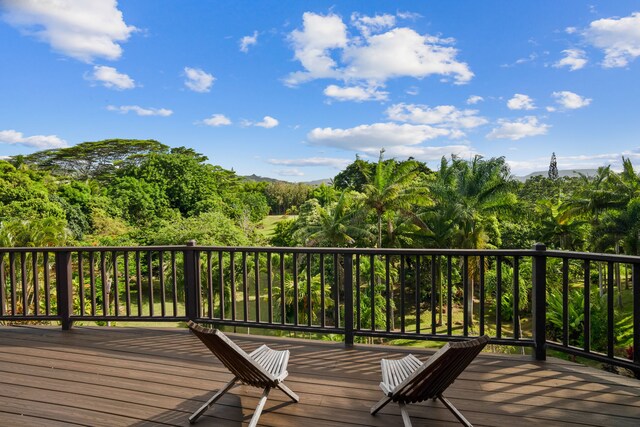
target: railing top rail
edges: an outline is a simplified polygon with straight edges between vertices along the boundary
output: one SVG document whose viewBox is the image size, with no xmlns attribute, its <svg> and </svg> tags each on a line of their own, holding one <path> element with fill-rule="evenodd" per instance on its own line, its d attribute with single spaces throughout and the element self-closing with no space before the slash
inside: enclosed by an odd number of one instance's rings
<svg viewBox="0 0 640 427">
<path fill-rule="evenodd" d="M 640 256 L 599 253 L 579 252 L 552 250 L 543 251 L 549 257 L 554 258 L 573 259 L 597 261 L 603 261 L 627 264 L 636 264 L 640 263 Z"/>
<path fill-rule="evenodd" d="M 182 251 L 186 249 L 196 249 L 202 251 L 242 252 L 283 253 L 343 254 L 390 255 L 407 255 L 412 256 L 431 255 L 454 256 L 520 256 L 545 255 L 549 257 L 635 264 L 640 263 L 640 256 L 610 254 L 548 250 L 522 249 L 453 249 L 413 248 L 409 249 L 389 248 L 341 248 L 319 247 L 264 247 L 242 246 L 205 246 L 183 245 L 155 245 L 153 246 L 81 246 L 59 247 L 0 247 L 0 252 L 105 252 L 114 251 L 118 252 L 131 251 Z"/>
</svg>

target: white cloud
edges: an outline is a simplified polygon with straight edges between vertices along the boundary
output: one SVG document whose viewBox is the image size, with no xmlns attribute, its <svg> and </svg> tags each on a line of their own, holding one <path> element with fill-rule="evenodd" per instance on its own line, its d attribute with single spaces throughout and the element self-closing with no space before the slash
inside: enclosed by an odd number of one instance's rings
<svg viewBox="0 0 640 427">
<path fill-rule="evenodd" d="M 216 127 L 221 126 L 229 125 L 232 123 L 231 120 L 224 115 L 222 114 L 213 114 L 211 117 L 203 120 L 202 123 L 208 126 Z"/>
<path fill-rule="evenodd" d="M 465 63 L 456 60 L 457 50 L 450 46 L 454 40 L 427 35 L 421 35 L 408 27 L 394 28 L 382 33 L 372 34 L 376 31 L 383 31 L 396 23 L 386 15 L 366 18 L 356 14 L 352 24 L 364 29 L 363 37 L 349 38 L 346 25 L 339 16 L 332 14 L 325 16 L 307 12 L 303 16 L 303 30 L 294 30 L 288 38 L 292 42 L 295 57 L 305 70 L 291 73 L 284 82 L 293 86 L 313 79 L 328 78 L 378 85 L 383 85 L 387 79 L 402 77 L 422 78 L 435 74 L 452 77 L 457 84 L 467 83 L 474 75 Z M 340 59 L 340 65 L 332 55 Z"/>
<path fill-rule="evenodd" d="M 415 86 L 412 86 L 407 89 L 406 89 L 405 93 L 412 96 L 418 95 L 420 93 L 419 88 Z"/>
<path fill-rule="evenodd" d="M 295 58 L 300 62 L 307 72 L 297 72 L 290 74 L 285 83 L 293 85 L 317 78 L 338 77 L 339 73 L 335 68 L 337 63 L 330 57 L 329 49 L 345 48 L 348 42 L 346 26 L 339 16 L 332 14 L 325 16 L 307 12 L 303 16 L 303 30 L 294 30 L 288 37 L 293 45 Z"/>
<path fill-rule="evenodd" d="M 565 54 L 565 57 L 553 64 L 553 67 L 559 68 L 564 67 L 569 67 L 570 71 L 573 71 L 581 69 L 585 66 L 588 61 L 585 57 L 586 54 L 584 50 L 578 49 L 568 49 L 561 52 Z"/>
<path fill-rule="evenodd" d="M 270 116 L 265 116 L 261 122 L 255 123 L 255 126 L 266 128 L 271 128 L 275 127 L 279 125 L 279 121 L 276 119 Z"/>
<path fill-rule="evenodd" d="M 0 132 L 0 144 L 20 144 L 25 146 L 32 147 L 42 150 L 42 149 L 61 148 L 69 146 L 66 141 L 54 135 L 35 135 L 26 137 L 20 132 L 13 130 L 4 130 Z"/>
<path fill-rule="evenodd" d="M 124 22 L 122 12 L 118 10 L 116 0 L 3 0 L 2 4 L 4 11 L 2 18 L 11 25 L 19 29 L 25 34 L 32 36 L 48 44 L 56 51 L 73 58 L 86 62 L 91 62 L 96 58 L 115 60 L 121 57 L 122 49 L 119 43 L 125 42 L 136 28 Z"/>
<path fill-rule="evenodd" d="M 386 111 L 386 114 L 391 120 L 405 122 L 455 128 L 473 128 L 488 123 L 486 119 L 477 115 L 478 110 L 460 110 L 453 106 L 447 105 L 438 106 L 431 108 L 425 105 L 408 104 L 401 103 L 390 106 Z"/>
<path fill-rule="evenodd" d="M 187 79 L 184 83 L 186 87 L 193 91 L 202 93 L 209 92 L 212 85 L 215 79 L 214 75 L 207 73 L 201 69 L 185 67 L 184 72 Z"/>
<path fill-rule="evenodd" d="M 378 89 L 372 86 L 366 87 L 361 86 L 341 87 L 334 85 L 330 85 L 325 88 L 324 93 L 327 96 L 335 99 L 339 101 L 354 101 L 358 102 L 365 101 L 381 101 L 386 100 L 388 96 L 388 92 L 376 90 Z"/>
<path fill-rule="evenodd" d="M 573 34 L 577 32 L 577 28 L 575 27 L 566 27 L 565 30 L 566 33 L 569 34 Z"/>
<path fill-rule="evenodd" d="M 568 91 L 560 91 L 558 92 L 553 92 L 552 95 L 556 100 L 557 103 L 566 109 L 577 109 L 582 108 L 587 106 L 591 104 L 592 99 L 586 98 L 579 95 L 575 93 Z"/>
<path fill-rule="evenodd" d="M 602 66 L 606 68 L 623 67 L 640 55 L 640 12 L 634 12 L 629 16 L 617 19 L 613 18 L 601 19 L 591 22 L 589 27 L 582 33 L 586 40 L 595 47 L 604 50 L 605 56 Z"/>
<path fill-rule="evenodd" d="M 512 110 L 532 110 L 536 108 L 534 104 L 532 99 L 528 96 L 523 94 L 514 94 L 513 98 L 509 99 L 507 103 L 508 108 Z"/>
<path fill-rule="evenodd" d="M 361 15 L 356 12 L 351 15 L 351 24 L 358 29 L 365 37 L 369 37 L 373 33 L 378 33 L 396 25 L 396 17 L 393 15 L 387 14 L 371 16 Z"/>
<path fill-rule="evenodd" d="M 395 28 L 385 33 L 374 35 L 367 39 L 367 43 L 361 46 L 351 45 L 344 50 L 343 57 L 346 64 L 343 74 L 347 79 L 359 79 L 384 83 L 389 78 L 406 77 L 422 78 L 435 74 L 454 77 L 455 83 L 461 84 L 469 82 L 474 75 L 469 69 L 466 63 L 456 61 L 457 49 L 450 46 L 451 40 L 427 35 L 421 35 L 409 28 Z"/>
<path fill-rule="evenodd" d="M 108 88 L 120 90 L 131 89 L 136 87 L 135 81 L 126 74 L 118 72 L 116 68 L 107 66 L 94 66 L 92 74 L 85 77 L 89 80 L 99 82 L 104 86 Z"/>
<path fill-rule="evenodd" d="M 256 31 L 255 30 L 252 36 L 245 36 L 241 38 L 240 43 L 240 51 L 246 53 L 249 51 L 249 46 L 256 45 L 257 43 L 258 36 L 258 32 Z"/>
<path fill-rule="evenodd" d="M 467 104 L 470 105 L 474 105 L 480 102 L 484 101 L 484 99 L 482 96 L 472 95 L 466 101 Z"/>
<path fill-rule="evenodd" d="M 162 108 L 144 108 L 136 105 L 126 106 L 118 106 L 108 105 L 107 110 L 111 111 L 115 111 L 120 113 L 125 114 L 131 111 L 135 113 L 139 116 L 156 116 L 167 117 L 173 114 L 173 110 Z"/>
<path fill-rule="evenodd" d="M 280 176 L 304 176 L 304 172 L 301 171 L 295 168 L 290 168 L 292 169 L 284 169 L 276 171 Z"/>
<path fill-rule="evenodd" d="M 340 169 L 345 167 L 353 161 L 339 158 L 315 157 L 310 158 L 294 159 L 269 159 L 268 163 L 275 165 L 302 167 L 309 167 L 326 166 Z"/>
<path fill-rule="evenodd" d="M 498 120 L 499 127 L 493 129 L 490 133 L 485 136 L 489 139 L 505 139 L 518 140 L 527 137 L 542 135 L 546 134 L 550 126 L 539 122 L 535 116 L 526 116 L 526 117 L 518 119 L 514 121 L 509 121 L 505 119 Z"/>
<path fill-rule="evenodd" d="M 376 154 L 382 148 L 388 149 L 392 147 L 417 145 L 425 141 L 450 134 L 449 130 L 426 125 L 419 125 L 388 123 L 375 123 L 370 125 L 362 125 L 346 129 L 322 128 L 315 128 L 308 133 L 307 137 L 310 142 L 315 144 L 329 146 L 347 150 L 359 151 Z"/>
</svg>

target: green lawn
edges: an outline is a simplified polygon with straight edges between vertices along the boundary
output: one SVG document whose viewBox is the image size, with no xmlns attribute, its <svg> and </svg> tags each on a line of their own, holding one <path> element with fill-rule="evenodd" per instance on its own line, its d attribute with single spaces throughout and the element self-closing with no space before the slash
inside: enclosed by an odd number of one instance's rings
<svg viewBox="0 0 640 427">
<path fill-rule="evenodd" d="M 283 220 L 287 219 L 291 219 L 295 220 L 297 217 L 297 215 L 268 215 L 258 224 L 257 228 L 257 232 L 263 237 L 267 238 L 271 237 L 277 223 Z"/>
</svg>

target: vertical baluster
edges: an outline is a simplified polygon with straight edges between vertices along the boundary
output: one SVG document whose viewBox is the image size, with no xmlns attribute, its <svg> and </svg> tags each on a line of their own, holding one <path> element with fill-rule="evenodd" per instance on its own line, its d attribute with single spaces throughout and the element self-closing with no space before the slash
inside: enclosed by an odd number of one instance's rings
<svg viewBox="0 0 640 427">
<path fill-rule="evenodd" d="M 562 316 L 563 334 L 563 345 L 568 347 L 569 343 L 569 258 L 563 258 L 562 273 L 562 300 L 563 312 Z"/>
<path fill-rule="evenodd" d="M 375 255 L 371 253 L 370 258 L 371 269 L 370 274 L 370 294 L 371 316 L 371 330 L 374 331 L 376 330 L 376 306 L 375 283 Z"/>
<path fill-rule="evenodd" d="M 436 304 L 438 296 L 438 291 L 436 288 L 437 284 L 436 275 L 439 274 L 437 267 L 437 256 L 434 254 L 431 258 L 431 298 L 430 302 L 431 314 L 431 334 L 435 335 L 437 333 L 436 324 Z"/>
<path fill-rule="evenodd" d="M 281 251 L 280 256 L 280 261 L 279 265 L 280 271 L 280 299 L 281 305 L 280 303 L 281 324 L 284 325 L 286 321 L 286 304 L 285 281 L 285 253 Z"/>
<path fill-rule="evenodd" d="M 113 299 L 114 305 L 115 316 L 119 316 L 120 311 L 119 304 L 119 296 L 118 277 L 117 258 L 117 254 L 114 250 L 112 253 L 113 269 L 113 274 L 112 289 L 114 297 Z"/>
<path fill-rule="evenodd" d="M 102 295 L 102 302 L 103 316 L 109 315 L 110 304 L 109 303 L 109 286 L 107 282 L 106 252 L 102 251 L 100 254 L 100 272 Z"/>
<path fill-rule="evenodd" d="M 339 329 L 340 325 L 339 313 L 340 295 L 339 289 L 340 283 L 339 276 L 338 255 L 334 253 L 333 258 L 333 269 L 334 283 L 333 288 L 334 292 L 334 327 Z"/>
<path fill-rule="evenodd" d="M 386 305 L 386 332 L 390 332 L 391 328 L 391 305 L 392 301 L 391 294 L 391 286 L 390 263 L 390 257 L 387 253 L 385 256 L 385 283 Z"/>
<path fill-rule="evenodd" d="M 479 335 L 482 336 L 485 334 L 485 259 L 482 254 L 479 261 L 480 265 L 480 288 L 479 292 L 480 296 L 479 318 L 479 328 L 480 330 Z"/>
<path fill-rule="evenodd" d="M 39 314 L 40 293 L 39 291 L 38 268 L 37 260 L 38 258 L 38 253 L 34 251 L 32 254 L 32 273 L 33 277 L 34 299 L 34 313 L 37 317 Z"/>
<path fill-rule="evenodd" d="M 420 281 L 421 277 L 420 265 L 422 260 L 420 256 L 416 256 L 415 275 L 415 299 L 416 321 L 416 334 L 420 334 L 421 330 L 421 285 Z"/>
<path fill-rule="evenodd" d="M 452 335 L 452 258 L 450 254 L 447 257 L 447 335 L 450 336 Z"/>
<path fill-rule="evenodd" d="M 257 250 L 255 253 L 254 267 L 255 285 L 255 294 L 256 302 L 255 300 L 256 310 L 256 322 L 261 322 L 260 297 L 260 280 L 259 276 L 260 272 L 259 257 L 259 253 Z"/>
<path fill-rule="evenodd" d="M 208 307 L 207 311 L 209 319 L 212 319 L 214 314 L 213 309 L 214 302 L 213 297 L 213 293 L 212 260 L 212 255 L 211 251 L 206 251 L 207 269 L 206 277 L 207 281 L 207 293 L 208 291 L 207 300 Z"/>
<path fill-rule="evenodd" d="M 298 281 L 297 258 L 297 254 L 295 251 L 293 254 L 293 284 L 294 290 L 293 288 L 294 294 L 293 298 L 294 318 L 294 325 L 299 325 L 299 300 Z"/>
<path fill-rule="evenodd" d="M 44 270 L 44 281 L 45 301 L 46 315 L 49 316 L 51 312 L 51 308 L 50 301 L 51 303 L 50 292 L 50 277 L 49 272 L 50 268 L 49 261 L 49 254 L 46 250 L 43 254 L 44 264 L 43 266 Z"/>
<path fill-rule="evenodd" d="M 615 335 L 614 324 L 614 291 L 615 287 L 614 280 L 614 262 L 609 261 L 607 265 L 607 339 L 607 355 L 610 359 L 614 357 L 614 339 Z"/>
<path fill-rule="evenodd" d="M 27 316 L 29 311 L 28 302 L 27 279 L 26 252 L 20 252 L 20 277 L 22 292 L 22 304 L 23 310 L 22 315 Z"/>
<path fill-rule="evenodd" d="M 321 294 L 320 320 L 321 326 L 323 329 L 326 325 L 325 299 L 325 269 L 324 254 L 320 252 L 320 280 Z"/>
<path fill-rule="evenodd" d="M 9 252 L 9 268 L 10 270 L 9 279 L 11 286 L 11 314 L 16 317 L 17 313 L 17 294 L 16 281 L 15 256 L 15 252 Z"/>
<path fill-rule="evenodd" d="M 307 284 L 306 288 L 307 294 L 307 326 L 312 326 L 312 312 L 313 306 L 312 306 L 311 283 L 311 254 L 309 251 L 306 255 L 306 278 Z"/>
<path fill-rule="evenodd" d="M 6 289 L 5 268 L 4 261 L 5 256 L 4 252 L 0 252 L 0 316 L 6 315 L 7 313 L 5 306 L 6 297 L 5 293 Z"/>
<path fill-rule="evenodd" d="M 248 284 L 247 261 L 247 252 L 243 250 L 242 255 L 242 283 L 243 305 L 243 309 L 244 321 L 247 322 L 248 320 L 249 303 L 248 288 Z"/>
<path fill-rule="evenodd" d="M 266 255 L 267 257 L 267 281 L 268 303 L 268 323 L 273 325 L 273 288 L 272 265 L 272 253 L 268 251 Z"/>
<path fill-rule="evenodd" d="M 496 273 L 496 331 L 496 337 L 501 339 L 502 333 L 502 256 L 497 256 Z"/>
<path fill-rule="evenodd" d="M 634 263 L 632 266 L 632 287 L 633 297 L 632 301 L 633 307 L 633 322 L 634 326 L 633 331 L 633 361 L 639 369 L 636 370 L 640 371 L 640 298 L 640 264 Z"/>
<path fill-rule="evenodd" d="M 469 270 L 469 261 L 468 256 L 465 255 L 463 258 L 463 335 L 468 337 L 469 324 L 473 320 L 469 318 L 469 308 L 472 303 L 471 299 L 473 295 L 470 295 Z"/>
<path fill-rule="evenodd" d="M 166 317 L 166 293 L 164 275 L 164 251 L 161 250 L 158 257 L 159 263 L 158 271 L 160 288 L 161 292 L 160 294 L 161 300 L 161 315 L 163 318 Z"/>
<path fill-rule="evenodd" d="M 125 250 L 123 254 L 124 266 L 124 276 L 125 294 L 126 316 L 129 317 L 131 316 L 131 294 L 130 287 L 129 264 L 129 252 Z"/>
<path fill-rule="evenodd" d="M 138 317 L 142 317 L 142 279 L 141 264 L 141 260 L 140 251 L 136 249 L 135 253 L 136 269 L 136 282 L 138 313 Z"/>
<path fill-rule="evenodd" d="M 230 250 L 230 268 L 231 302 L 231 320 L 236 321 L 236 295 L 235 272 L 235 252 Z"/>
<path fill-rule="evenodd" d="M 218 275 L 219 287 L 220 309 L 220 319 L 225 320 L 225 298 L 224 281 L 223 252 L 220 250 L 218 253 Z"/>
<path fill-rule="evenodd" d="M 405 259 L 404 255 L 400 255 L 400 298 L 400 315 L 401 329 L 401 333 L 405 334 Z"/>
<path fill-rule="evenodd" d="M 177 269 L 176 252 L 171 250 L 171 262 L 172 274 L 173 296 L 172 300 L 173 304 L 173 315 L 178 317 L 178 290 Z"/>
<path fill-rule="evenodd" d="M 519 286 L 519 257 L 514 255 L 514 260 L 513 289 L 513 331 L 514 339 L 520 339 L 520 326 L 519 319 L 520 321 L 519 306 L 520 291 Z"/>
<path fill-rule="evenodd" d="M 152 317 L 154 316 L 154 294 L 153 277 L 152 256 L 152 252 L 148 251 L 147 255 L 148 273 L 149 300 L 149 316 Z M 198 261 L 199 264 L 199 258 Z"/>
<path fill-rule="evenodd" d="M 90 250 L 89 255 L 89 278 L 90 286 L 91 308 L 91 316 L 97 316 L 96 290 L 95 271 L 95 252 Z"/>
<path fill-rule="evenodd" d="M 590 311 L 590 261 L 585 259 L 584 264 L 584 308 L 583 306 L 584 314 L 584 351 L 590 352 L 591 347 L 590 338 L 590 322 L 591 318 Z"/>
<path fill-rule="evenodd" d="M 77 254 L 78 258 L 78 276 L 79 284 L 78 288 L 80 305 L 80 316 L 84 318 L 85 312 L 85 302 L 84 287 L 85 289 L 84 280 L 83 253 L 79 250 Z"/>
<path fill-rule="evenodd" d="M 344 313 L 344 325 L 345 347 L 352 347 L 354 343 L 354 325 L 353 306 L 354 302 L 353 297 L 353 255 L 350 253 L 343 255 L 344 269 L 344 304 L 345 308 Z"/>
<path fill-rule="evenodd" d="M 355 284 L 356 296 L 356 329 L 359 330 L 361 329 L 361 298 L 360 267 L 360 255 L 356 253 L 355 257 L 356 269 L 355 267 L 356 273 L 356 280 Z"/>
</svg>

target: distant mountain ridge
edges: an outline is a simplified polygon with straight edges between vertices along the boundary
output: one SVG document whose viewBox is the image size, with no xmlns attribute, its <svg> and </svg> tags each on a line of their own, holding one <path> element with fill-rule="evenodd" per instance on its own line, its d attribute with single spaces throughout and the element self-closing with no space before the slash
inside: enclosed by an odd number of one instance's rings
<svg viewBox="0 0 640 427">
<path fill-rule="evenodd" d="M 271 183 L 278 182 L 283 182 L 290 183 L 292 182 L 273 178 L 259 176 L 254 174 L 246 176 L 241 176 L 241 178 L 251 181 L 260 182 L 267 182 Z M 326 179 L 322 179 L 304 182 L 299 183 L 314 186 L 318 186 L 322 184 L 329 184 L 332 180 L 328 178 Z"/>
<path fill-rule="evenodd" d="M 559 177 L 576 177 L 582 174 L 590 177 L 595 175 L 598 171 L 595 169 L 570 169 L 568 170 L 558 170 Z M 536 176 L 548 176 L 548 171 L 537 171 L 529 174 L 525 176 L 516 176 L 516 180 L 517 179 L 522 182 L 526 181 L 529 178 Z"/>
</svg>

